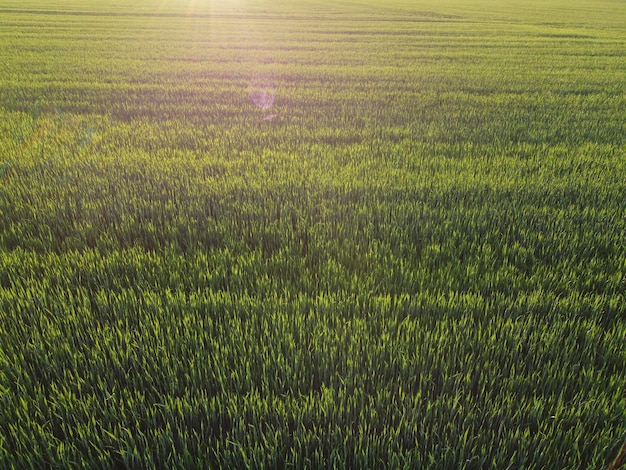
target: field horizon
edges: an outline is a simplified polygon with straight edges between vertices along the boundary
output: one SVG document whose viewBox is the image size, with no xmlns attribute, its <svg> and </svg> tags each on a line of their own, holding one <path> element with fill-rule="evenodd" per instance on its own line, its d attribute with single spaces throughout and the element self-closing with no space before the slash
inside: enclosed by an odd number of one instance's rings
<svg viewBox="0 0 626 470">
<path fill-rule="evenodd" d="M 0 9 L 0 468 L 607 468 L 626 437 L 626 23 L 623 1 L 390 0 L 383 6 L 372 1 L 140 0 L 133 2 L 3 0 Z"/>
</svg>

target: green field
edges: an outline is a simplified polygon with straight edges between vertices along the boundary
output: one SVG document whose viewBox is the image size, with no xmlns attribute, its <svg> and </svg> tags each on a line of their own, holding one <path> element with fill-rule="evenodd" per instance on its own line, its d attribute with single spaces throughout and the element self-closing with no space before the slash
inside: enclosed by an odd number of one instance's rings
<svg viewBox="0 0 626 470">
<path fill-rule="evenodd" d="M 626 5 L 623 0 L 405 0 L 281 0 L 151 0 L 107 2 L 92 0 L 0 0 L 0 468 L 468 468 L 605 469 L 626 438 Z"/>
</svg>

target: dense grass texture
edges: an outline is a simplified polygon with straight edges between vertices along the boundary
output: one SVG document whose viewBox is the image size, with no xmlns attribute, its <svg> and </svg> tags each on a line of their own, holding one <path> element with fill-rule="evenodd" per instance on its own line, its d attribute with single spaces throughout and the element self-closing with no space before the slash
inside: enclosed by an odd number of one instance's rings
<svg viewBox="0 0 626 470">
<path fill-rule="evenodd" d="M 623 0 L 401 1 L 142 0 L 134 2 L 3 0 L 0 11 L 0 468 L 495 468 L 606 468 L 618 452 L 626 435 L 626 20 Z"/>
</svg>

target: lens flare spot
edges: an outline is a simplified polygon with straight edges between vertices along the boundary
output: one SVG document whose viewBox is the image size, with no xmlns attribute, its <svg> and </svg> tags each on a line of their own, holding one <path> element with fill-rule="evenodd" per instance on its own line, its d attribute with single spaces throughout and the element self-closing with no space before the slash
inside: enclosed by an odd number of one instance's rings
<svg viewBox="0 0 626 470">
<path fill-rule="evenodd" d="M 254 105 L 262 109 L 268 109 L 273 106 L 275 98 L 275 87 L 272 78 L 266 75 L 256 75 L 250 82 L 248 88 L 248 94 L 250 99 Z"/>
</svg>

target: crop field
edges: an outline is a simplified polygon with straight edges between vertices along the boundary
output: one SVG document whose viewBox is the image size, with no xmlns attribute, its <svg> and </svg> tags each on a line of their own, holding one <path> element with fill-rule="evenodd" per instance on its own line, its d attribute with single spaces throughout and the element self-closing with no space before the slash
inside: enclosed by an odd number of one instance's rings
<svg viewBox="0 0 626 470">
<path fill-rule="evenodd" d="M 147 0 L 107 2 L 92 0 L 0 0 L 0 468 L 463 468 L 604 469 L 613 461 L 626 437 L 626 5 L 623 0 L 386 0 Z"/>
</svg>

